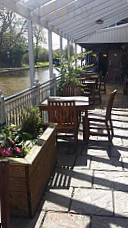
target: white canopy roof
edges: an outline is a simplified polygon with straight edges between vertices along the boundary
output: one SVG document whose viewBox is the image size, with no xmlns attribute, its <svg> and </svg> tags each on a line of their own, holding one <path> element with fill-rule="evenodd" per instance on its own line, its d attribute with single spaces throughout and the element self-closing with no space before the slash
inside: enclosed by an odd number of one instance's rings
<svg viewBox="0 0 128 228">
<path fill-rule="evenodd" d="M 97 31 L 121 20 L 128 16 L 128 0 L 0 0 L 0 4 L 13 11 L 30 20 L 35 23 L 37 23 L 61 36 L 70 40 L 75 43 L 79 43 L 83 42 L 86 37 L 89 39 L 90 35 Z"/>
<path fill-rule="evenodd" d="M 97 31 L 96 32 L 81 39 L 80 40 L 81 43 L 92 44 L 95 43 L 95 44 L 102 43 L 127 43 L 128 41 L 128 23 L 126 24 L 120 25 L 110 28 L 108 28 Z"/>
</svg>

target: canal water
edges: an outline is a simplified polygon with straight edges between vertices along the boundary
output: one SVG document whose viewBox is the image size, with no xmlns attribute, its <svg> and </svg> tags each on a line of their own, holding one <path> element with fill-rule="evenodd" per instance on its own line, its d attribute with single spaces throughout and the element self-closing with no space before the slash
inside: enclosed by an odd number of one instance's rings
<svg viewBox="0 0 128 228">
<path fill-rule="evenodd" d="M 0 90 L 1 90 L 3 95 L 6 97 L 16 93 L 30 87 L 30 78 L 29 80 L 30 71 L 28 70 L 22 70 L 24 71 L 19 71 L 7 73 L 0 74 Z M 46 68 L 35 69 L 35 75 L 38 76 L 40 84 L 41 83 L 43 83 L 49 80 L 49 70 L 50 69 Z M 58 73 L 56 69 L 54 69 L 53 72 L 54 73 L 57 75 Z"/>
</svg>

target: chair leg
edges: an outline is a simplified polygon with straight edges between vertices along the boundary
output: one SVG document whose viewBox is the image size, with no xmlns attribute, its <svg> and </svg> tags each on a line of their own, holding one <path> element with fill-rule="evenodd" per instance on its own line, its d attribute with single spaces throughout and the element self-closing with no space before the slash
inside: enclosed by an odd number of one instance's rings
<svg viewBox="0 0 128 228">
<path fill-rule="evenodd" d="M 104 83 L 104 89 L 106 95 L 106 85 Z"/>
<path fill-rule="evenodd" d="M 111 137 L 109 127 L 107 121 L 106 123 L 106 127 L 108 135 L 109 142 L 110 140 L 111 142 Z"/>
<path fill-rule="evenodd" d="M 78 142 L 78 131 L 76 129 L 76 132 L 74 134 L 74 142 L 76 146 Z"/>
<path fill-rule="evenodd" d="M 112 138 L 114 136 L 113 125 L 111 119 L 110 122 L 110 127 L 112 134 Z"/>
<path fill-rule="evenodd" d="M 102 103 L 101 94 L 99 94 L 99 98 L 100 104 Z"/>
<path fill-rule="evenodd" d="M 89 137 L 89 121 L 87 116 L 86 115 L 83 119 L 83 140 L 87 143 L 88 143 Z"/>
</svg>

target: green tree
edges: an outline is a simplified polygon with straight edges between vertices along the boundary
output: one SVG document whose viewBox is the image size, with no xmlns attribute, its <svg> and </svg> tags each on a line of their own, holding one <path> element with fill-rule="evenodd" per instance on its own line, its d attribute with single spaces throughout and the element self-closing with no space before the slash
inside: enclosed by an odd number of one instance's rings
<svg viewBox="0 0 128 228">
<path fill-rule="evenodd" d="M 49 61 L 49 56 L 48 49 L 47 49 L 40 47 L 39 46 L 38 60 L 40 62 L 45 62 Z"/>
<path fill-rule="evenodd" d="M 25 38 L 24 33 L 26 30 L 26 21 L 22 18 L 18 16 L 13 12 L 7 10 L 3 7 L 0 7 L 0 66 L 3 67 L 10 67 L 21 66 L 22 62 L 22 59 L 23 55 L 27 48 L 27 43 Z"/>
<path fill-rule="evenodd" d="M 33 32 L 35 44 L 35 62 L 36 64 L 39 60 L 39 53 L 40 45 L 43 43 L 47 43 L 45 32 L 45 31 L 41 26 L 37 26 L 37 25 L 33 27 Z"/>
</svg>

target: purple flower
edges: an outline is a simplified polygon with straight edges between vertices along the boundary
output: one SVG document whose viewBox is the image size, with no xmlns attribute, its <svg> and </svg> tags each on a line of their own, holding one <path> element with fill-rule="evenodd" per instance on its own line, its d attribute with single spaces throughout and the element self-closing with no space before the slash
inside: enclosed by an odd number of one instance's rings
<svg viewBox="0 0 128 228">
<path fill-rule="evenodd" d="M 14 147 L 14 150 L 18 153 L 20 153 L 21 152 L 20 148 L 16 147 Z"/>
<path fill-rule="evenodd" d="M 12 139 L 8 137 L 8 139 L 12 145 L 13 144 L 15 143 Z"/>
<path fill-rule="evenodd" d="M 5 157 L 9 157 L 13 155 L 12 152 L 12 148 L 10 147 L 8 148 L 1 148 L 1 156 Z"/>
</svg>

